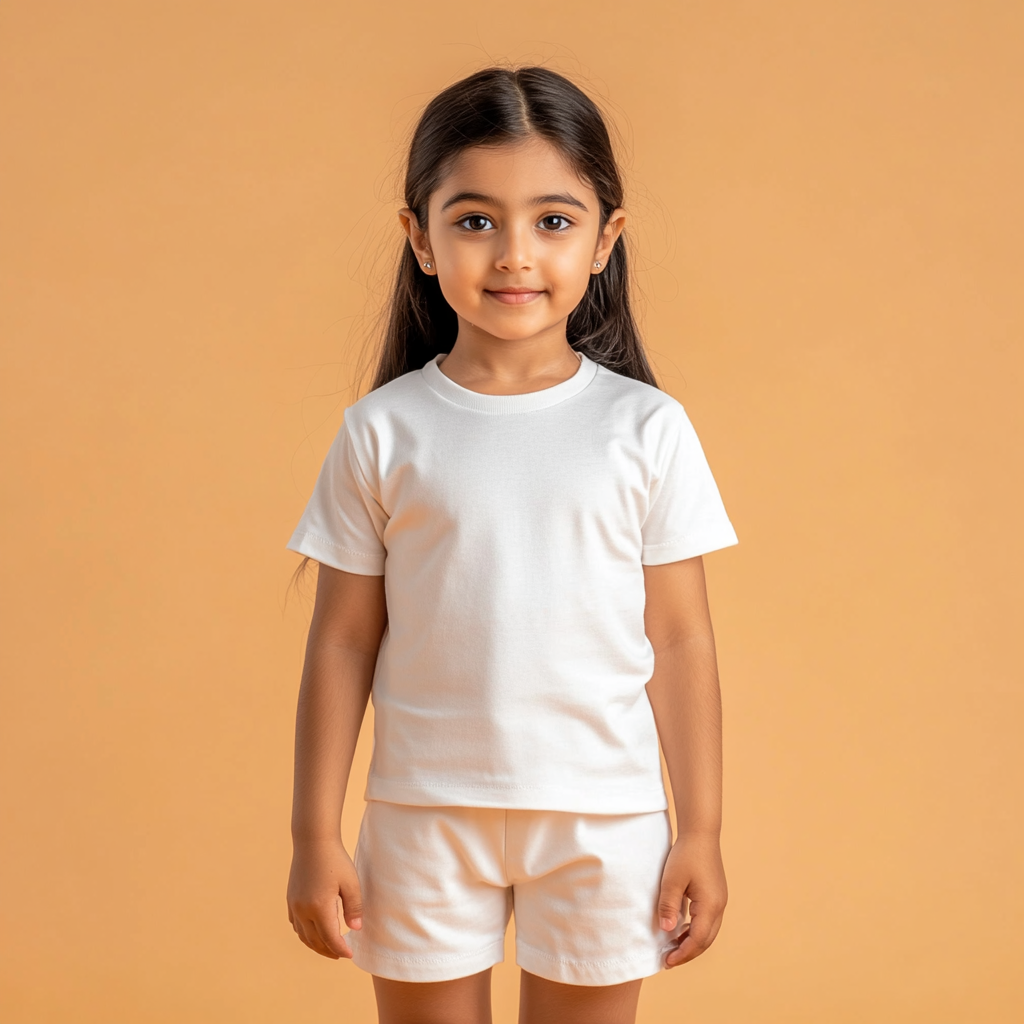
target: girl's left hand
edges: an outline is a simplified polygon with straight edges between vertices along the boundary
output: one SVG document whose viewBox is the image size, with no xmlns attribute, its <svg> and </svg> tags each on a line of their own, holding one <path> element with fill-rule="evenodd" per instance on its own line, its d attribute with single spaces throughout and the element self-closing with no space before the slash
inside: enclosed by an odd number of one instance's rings
<svg viewBox="0 0 1024 1024">
<path fill-rule="evenodd" d="M 670 850 L 663 873 L 658 913 L 662 929 L 670 933 L 675 929 L 681 916 L 685 916 L 685 902 L 689 901 L 690 919 L 679 935 L 675 948 L 666 956 L 666 967 L 674 967 L 694 959 L 710 946 L 720 930 L 728 895 L 718 836 L 680 835 Z"/>
</svg>

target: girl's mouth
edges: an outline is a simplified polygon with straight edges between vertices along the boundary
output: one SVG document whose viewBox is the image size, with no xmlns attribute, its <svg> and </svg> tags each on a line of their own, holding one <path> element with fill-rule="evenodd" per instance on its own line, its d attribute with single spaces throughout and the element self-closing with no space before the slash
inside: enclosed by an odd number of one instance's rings
<svg viewBox="0 0 1024 1024">
<path fill-rule="evenodd" d="M 497 290 L 485 290 L 485 293 L 500 302 L 508 304 L 521 304 L 530 302 L 537 298 L 544 293 L 541 291 L 524 288 L 508 288 Z"/>
</svg>

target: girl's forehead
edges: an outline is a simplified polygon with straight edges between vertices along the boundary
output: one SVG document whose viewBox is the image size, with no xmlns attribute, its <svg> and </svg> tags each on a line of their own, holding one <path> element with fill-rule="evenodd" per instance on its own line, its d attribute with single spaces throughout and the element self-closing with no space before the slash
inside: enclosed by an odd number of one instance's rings
<svg viewBox="0 0 1024 1024">
<path fill-rule="evenodd" d="M 456 158 L 431 199 L 431 205 L 445 205 L 453 196 L 465 193 L 489 197 L 502 204 L 518 204 L 532 197 L 568 192 L 579 197 L 589 208 L 596 209 L 596 195 L 591 185 L 580 177 L 562 153 L 551 143 L 541 138 L 533 137 L 522 142 L 488 146 L 473 146 L 462 151 Z"/>
</svg>

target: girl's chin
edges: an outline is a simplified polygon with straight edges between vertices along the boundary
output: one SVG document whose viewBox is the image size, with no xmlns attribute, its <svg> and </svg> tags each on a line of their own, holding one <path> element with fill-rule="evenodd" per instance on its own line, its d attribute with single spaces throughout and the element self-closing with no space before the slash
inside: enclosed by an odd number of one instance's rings
<svg viewBox="0 0 1024 1024">
<path fill-rule="evenodd" d="M 512 324 L 507 323 L 487 323 L 478 319 L 473 326 L 494 338 L 504 341 L 524 341 L 542 334 L 556 325 L 546 320 L 530 323 L 521 322 Z"/>
</svg>

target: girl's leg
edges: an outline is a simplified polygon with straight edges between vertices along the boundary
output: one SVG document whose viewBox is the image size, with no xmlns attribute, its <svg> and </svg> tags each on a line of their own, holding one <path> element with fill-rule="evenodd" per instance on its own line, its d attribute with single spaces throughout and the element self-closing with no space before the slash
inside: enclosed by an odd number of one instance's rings
<svg viewBox="0 0 1024 1024">
<path fill-rule="evenodd" d="M 609 986 L 580 986 L 564 984 L 547 980 L 523 970 L 521 974 L 519 1024 L 634 1024 L 642 979 Z"/>
<path fill-rule="evenodd" d="M 415 983 L 396 981 L 373 976 L 378 1011 L 379 1024 L 492 1024 L 490 997 L 491 968 L 474 975 L 445 982 Z"/>
</svg>

